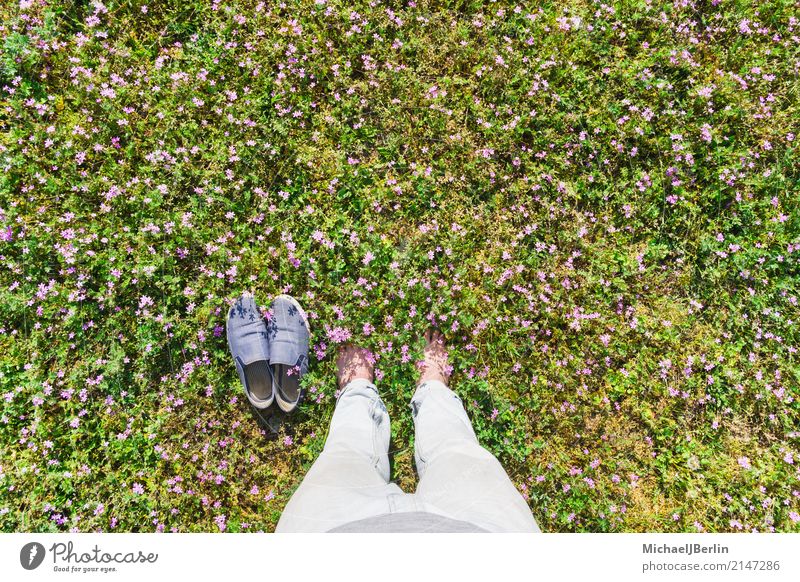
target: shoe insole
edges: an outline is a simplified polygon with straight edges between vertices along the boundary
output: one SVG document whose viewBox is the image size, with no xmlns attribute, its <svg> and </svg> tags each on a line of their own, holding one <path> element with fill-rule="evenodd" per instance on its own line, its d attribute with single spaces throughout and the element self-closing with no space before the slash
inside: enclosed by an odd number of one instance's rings
<svg viewBox="0 0 800 582">
<path fill-rule="evenodd" d="M 261 360 L 244 366 L 244 371 L 249 390 L 254 397 L 261 400 L 266 400 L 270 398 L 272 390 L 270 373 L 268 367 L 268 362 Z"/>
<path fill-rule="evenodd" d="M 288 371 L 295 367 L 282 364 L 274 364 L 273 371 L 281 392 L 286 400 L 293 403 L 298 398 L 300 390 L 300 381 L 299 374 L 296 370 L 289 376 Z"/>
</svg>

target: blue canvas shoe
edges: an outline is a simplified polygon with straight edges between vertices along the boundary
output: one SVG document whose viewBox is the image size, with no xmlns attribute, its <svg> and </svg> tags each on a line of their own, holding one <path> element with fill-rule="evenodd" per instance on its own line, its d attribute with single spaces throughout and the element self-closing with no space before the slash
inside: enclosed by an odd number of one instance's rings
<svg viewBox="0 0 800 582">
<path fill-rule="evenodd" d="M 230 309 L 226 323 L 226 331 L 229 348 L 246 395 L 249 401 L 261 418 L 264 418 L 262 414 L 274 401 L 273 383 L 269 366 L 270 350 L 267 334 L 267 326 L 251 294 L 245 292 Z"/>
<path fill-rule="evenodd" d="M 308 371 L 310 328 L 306 314 L 297 301 L 289 295 L 279 295 L 273 301 L 270 307 L 270 318 L 267 324 L 270 347 L 270 367 L 273 379 L 273 391 L 279 408 L 287 413 L 295 410 L 302 396 L 300 380 Z"/>
</svg>

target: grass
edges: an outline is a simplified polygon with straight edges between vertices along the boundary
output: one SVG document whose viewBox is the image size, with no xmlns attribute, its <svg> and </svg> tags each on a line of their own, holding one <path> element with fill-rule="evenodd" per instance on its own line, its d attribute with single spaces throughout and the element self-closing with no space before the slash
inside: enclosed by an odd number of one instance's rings
<svg viewBox="0 0 800 582">
<path fill-rule="evenodd" d="M 335 403 L 334 338 L 345 336 L 377 352 L 382 395 L 392 418 L 393 478 L 408 491 L 414 490 L 413 430 L 409 407 L 424 328 L 437 324 L 455 349 L 453 387 L 462 396 L 481 442 L 501 460 L 544 531 L 800 531 L 798 311 L 800 231 L 797 152 L 799 27 L 794 2 L 544 2 L 534 9 L 506 2 L 209 2 L 205 1 L 23 2 L 0 7 L 0 395 L 0 530 L 5 531 L 272 531 L 285 504 L 322 448 Z M 311 315 L 313 351 L 305 404 L 274 436 L 261 431 L 249 410 L 224 341 L 224 318 L 231 300 L 248 288 L 265 304 L 277 293 L 292 293 Z"/>
</svg>

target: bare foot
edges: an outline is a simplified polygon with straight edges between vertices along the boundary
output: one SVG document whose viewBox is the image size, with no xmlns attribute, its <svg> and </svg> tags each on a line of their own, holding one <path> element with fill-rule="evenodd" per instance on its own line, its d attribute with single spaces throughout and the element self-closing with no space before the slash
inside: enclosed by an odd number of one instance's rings
<svg viewBox="0 0 800 582">
<path fill-rule="evenodd" d="M 337 367 L 337 379 L 340 388 L 344 388 L 351 381 L 357 379 L 365 379 L 372 382 L 374 377 L 374 369 L 375 357 L 369 350 L 349 344 L 339 347 L 336 363 Z"/>
<path fill-rule="evenodd" d="M 435 380 L 447 385 L 453 367 L 448 364 L 448 353 L 444 338 L 438 330 L 430 329 L 423 335 L 426 341 L 426 345 L 423 352 L 423 360 L 417 364 L 421 372 L 419 383 L 421 384 L 427 381 Z"/>
</svg>

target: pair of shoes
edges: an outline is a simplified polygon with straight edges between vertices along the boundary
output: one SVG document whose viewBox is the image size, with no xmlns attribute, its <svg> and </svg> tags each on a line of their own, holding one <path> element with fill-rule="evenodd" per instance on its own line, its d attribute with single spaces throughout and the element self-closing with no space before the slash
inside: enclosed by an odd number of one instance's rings
<svg viewBox="0 0 800 582">
<path fill-rule="evenodd" d="M 226 323 L 226 331 L 229 348 L 246 395 L 259 416 L 263 420 L 262 414 L 275 401 L 282 412 L 289 413 L 296 409 L 302 397 L 300 380 L 308 371 L 310 329 L 307 316 L 297 301 L 289 295 L 280 295 L 274 298 L 269 308 L 266 322 L 251 293 L 244 293 L 230 308 Z"/>
</svg>

